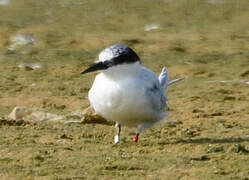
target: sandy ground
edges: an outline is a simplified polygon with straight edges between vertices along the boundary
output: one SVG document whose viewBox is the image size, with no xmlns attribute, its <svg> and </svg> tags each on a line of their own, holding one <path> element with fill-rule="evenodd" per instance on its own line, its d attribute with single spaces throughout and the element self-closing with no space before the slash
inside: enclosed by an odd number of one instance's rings
<svg viewBox="0 0 249 180">
<path fill-rule="evenodd" d="M 0 157 L 0 179 L 142 179 L 249 179 L 249 168 L 248 164 L 249 152 L 249 54 L 249 5 L 247 0 L 236 1 L 210 0 L 202 1 L 190 0 L 149 2 L 140 0 L 134 2 L 124 1 L 110 1 L 100 2 L 96 0 L 89 2 L 77 0 L 44 1 L 20 0 L 0 1 Z M 122 132 L 122 142 L 117 145 L 113 144 L 115 128 L 109 125 L 55 122 L 45 122 L 7 121 L 6 118 L 15 106 L 24 106 L 65 117 L 65 122 L 69 120 L 74 112 L 81 112 L 89 105 L 87 94 L 96 73 L 81 76 L 80 72 L 92 62 L 103 48 L 114 43 L 128 44 L 138 53 L 144 65 L 159 73 L 163 66 L 167 67 L 171 78 L 187 77 L 185 81 L 171 87 L 168 92 L 169 100 L 169 118 L 163 123 L 143 133 L 138 144 L 131 142 L 136 130 L 124 128 Z"/>
</svg>

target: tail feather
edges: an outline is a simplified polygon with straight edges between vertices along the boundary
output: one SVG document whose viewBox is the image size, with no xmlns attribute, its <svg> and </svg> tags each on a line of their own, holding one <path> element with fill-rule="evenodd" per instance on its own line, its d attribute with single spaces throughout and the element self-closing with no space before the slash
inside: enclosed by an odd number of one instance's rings
<svg viewBox="0 0 249 180">
<path fill-rule="evenodd" d="M 186 78 L 179 78 L 169 81 L 169 77 L 167 69 L 164 67 L 161 72 L 158 78 L 163 92 L 166 92 L 168 87 L 174 85 L 174 84 L 179 82 L 185 79 Z"/>
<path fill-rule="evenodd" d="M 169 77 L 167 69 L 164 67 L 161 72 L 158 78 L 159 80 L 159 84 L 160 82 L 162 92 L 166 93 L 164 94 L 164 98 L 166 107 L 168 107 L 168 98 L 166 94 L 167 88 L 172 85 L 185 79 L 186 78 L 180 78 L 169 81 Z"/>
<path fill-rule="evenodd" d="M 166 68 L 164 67 L 161 72 L 158 78 L 163 92 L 166 92 L 168 87 L 168 80 L 169 82 L 168 72 Z"/>
<path fill-rule="evenodd" d="M 185 79 L 186 78 L 177 78 L 179 79 L 175 79 L 168 82 L 168 86 L 170 86 Z"/>
</svg>

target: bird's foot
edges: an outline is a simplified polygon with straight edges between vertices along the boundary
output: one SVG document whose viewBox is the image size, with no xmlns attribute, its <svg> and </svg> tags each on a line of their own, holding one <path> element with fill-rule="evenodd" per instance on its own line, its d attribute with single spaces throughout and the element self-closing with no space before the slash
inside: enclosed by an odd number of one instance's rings
<svg viewBox="0 0 249 180">
<path fill-rule="evenodd" d="M 114 139 L 114 143 L 117 144 L 120 142 L 120 138 L 117 134 Z"/>
<path fill-rule="evenodd" d="M 139 135 L 137 133 L 136 136 L 133 137 L 133 142 L 136 142 L 137 144 L 139 137 Z"/>
</svg>

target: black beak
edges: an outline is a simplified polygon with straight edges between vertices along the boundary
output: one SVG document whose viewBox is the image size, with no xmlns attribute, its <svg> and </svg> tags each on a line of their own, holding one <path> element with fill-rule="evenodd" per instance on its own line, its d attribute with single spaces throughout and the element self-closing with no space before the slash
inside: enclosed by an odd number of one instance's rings
<svg viewBox="0 0 249 180">
<path fill-rule="evenodd" d="M 82 72 L 81 73 L 81 74 L 85 74 L 91 72 L 99 70 L 103 70 L 108 68 L 108 66 L 102 62 L 98 62 L 92 65 L 88 68 Z"/>
</svg>

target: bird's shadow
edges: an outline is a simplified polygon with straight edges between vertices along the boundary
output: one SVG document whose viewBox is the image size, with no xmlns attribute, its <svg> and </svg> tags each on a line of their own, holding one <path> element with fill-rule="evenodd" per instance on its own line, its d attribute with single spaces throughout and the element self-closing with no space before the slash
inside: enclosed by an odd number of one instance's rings
<svg viewBox="0 0 249 180">
<path fill-rule="evenodd" d="M 212 144 L 229 143 L 238 143 L 249 142 L 249 137 L 247 137 L 241 138 L 243 137 L 239 137 L 235 138 L 197 138 L 191 139 L 193 138 L 187 139 L 179 139 L 169 142 L 159 142 L 159 144 L 182 144 L 180 143 L 185 144 Z"/>
</svg>

